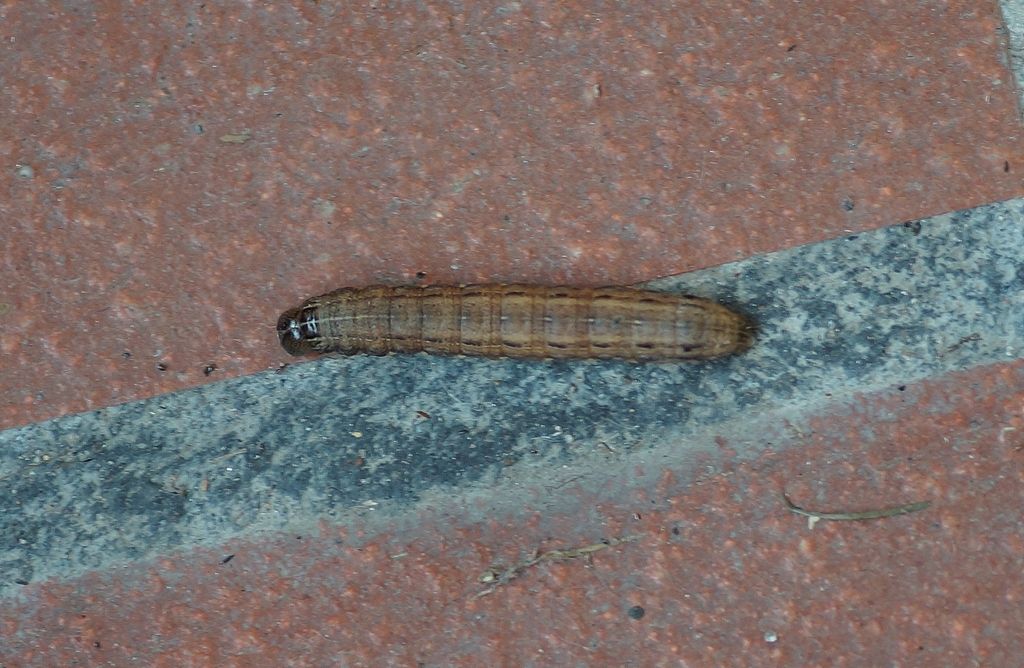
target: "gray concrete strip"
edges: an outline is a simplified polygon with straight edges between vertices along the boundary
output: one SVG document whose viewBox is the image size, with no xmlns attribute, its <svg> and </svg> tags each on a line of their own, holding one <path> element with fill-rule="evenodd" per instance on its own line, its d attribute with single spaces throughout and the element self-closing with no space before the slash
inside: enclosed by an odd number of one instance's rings
<svg viewBox="0 0 1024 668">
<path fill-rule="evenodd" d="M 1008 44 L 1008 65 L 1014 75 L 1018 97 L 1019 112 L 1024 122 L 1024 0 L 1000 0 L 1000 7 L 1002 11 Z"/>
<path fill-rule="evenodd" d="M 597 484 L 637 464 L 684 469 L 696 453 L 713 447 L 712 436 L 727 433 L 749 455 L 765 445 L 768 431 L 784 419 L 795 425 L 829 403 L 862 392 L 889 390 L 938 374 L 1021 358 L 1024 344 L 1024 200 L 1015 200 L 769 255 L 650 283 L 651 288 L 709 296 L 749 313 L 761 327 L 755 347 L 743 356 L 702 364 L 523 361 L 413 356 L 329 358 L 144 401 L 0 432 L 0 570 L 5 596 L 15 595 L 24 583 L 67 577 L 176 550 L 274 530 L 309 530 L 318 520 L 396 523 L 413 504 L 464 499 L 465 514 L 530 505 L 524 495 L 538 480 L 590 475 Z"/>
</svg>

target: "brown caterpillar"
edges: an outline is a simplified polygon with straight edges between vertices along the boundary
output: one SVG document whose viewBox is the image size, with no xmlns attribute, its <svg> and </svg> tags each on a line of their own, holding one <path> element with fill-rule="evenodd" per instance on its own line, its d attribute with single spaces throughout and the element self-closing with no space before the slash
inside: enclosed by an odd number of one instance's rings
<svg viewBox="0 0 1024 668">
<path fill-rule="evenodd" d="M 282 346 L 290 355 L 333 352 L 381 355 L 394 352 L 525 358 L 616 358 L 632 360 L 706 359 L 741 351 L 752 343 L 752 327 L 745 318 L 707 299 L 620 287 L 585 288 L 508 284 L 456 286 L 343 288 L 311 299 L 281 315 L 276 326 Z"/>
</svg>

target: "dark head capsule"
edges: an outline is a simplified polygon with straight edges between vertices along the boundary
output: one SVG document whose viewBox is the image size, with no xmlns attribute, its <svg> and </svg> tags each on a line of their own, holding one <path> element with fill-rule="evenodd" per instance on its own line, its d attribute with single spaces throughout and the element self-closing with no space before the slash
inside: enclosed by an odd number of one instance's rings
<svg viewBox="0 0 1024 668">
<path fill-rule="evenodd" d="M 318 323 L 315 310 L 301 307 L 288 310 L 281 315 L 277 324 L 277 331 L 282 347 L 290 354 L 298 356 L 313 352 L 317 349 L 316 344 L 319 339 Z"/>
</svg>

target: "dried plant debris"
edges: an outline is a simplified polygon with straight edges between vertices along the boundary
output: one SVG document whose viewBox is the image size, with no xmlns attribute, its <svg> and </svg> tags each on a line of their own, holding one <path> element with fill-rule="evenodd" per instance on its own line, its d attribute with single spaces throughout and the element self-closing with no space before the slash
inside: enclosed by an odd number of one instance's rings
<svg viewBox="0 0 1024 668">
<path fill-rule="evenodd" d="M 861 511 L 824 512 L 810 510 L 797 506 L 784 492 L 783 497 L 789 510 L 794 513 L 816 520 L 857 521 L 861 521 L 892 517 L 924 510 L 930 506 L 930 500 L 891 507 Z"/>
<path fill-rule="evenodd" d="M 499 587 L 507 584 L 521 575 L 529 569 L 543 562 L 550 561 L 564 561 L 589 556 L 606 549 L 627 543 L 634 542 L 640 539 L 640 535 L 629 535 L 624 537 L 608 539 L 604 541 L 575 548 L 550 550 L 542 552 L 536 551 L 533 557 L 506 568 L 496 567 L 488 570 L 479 577 L 479 582 L 489 586 L 475 596 L 479 598 L 491 594 Z"/>
<path fill-rule="evenodd" d="M 230 133 L 220 136 L 219 141 L 223 143 L 232 144 L 244 144 L 252 138 L 252 132 L 245 130 L 237 133 Z"/>
</svg>

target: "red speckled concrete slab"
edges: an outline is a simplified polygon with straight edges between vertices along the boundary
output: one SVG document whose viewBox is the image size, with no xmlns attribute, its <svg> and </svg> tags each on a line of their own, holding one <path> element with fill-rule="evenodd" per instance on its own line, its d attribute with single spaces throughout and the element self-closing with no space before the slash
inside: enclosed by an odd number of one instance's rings
<svg viewBox="0 0 1024 668">
<path fill-rule="evenodd" d="M 0 205 L 4 225 L 2 271 L 10 280 L 0 290 L 0 427 L 140 398 L 266 368 L 284 361 L 271 329 L 279 311 L 309 295 L 346 284 L 504 280 L 628 283 L 1024 193 L 1021 128 L 997 4 L 979 0 L 832 2 L 826 17 L 806 2 L 777 1 L 599 6 L 588 3 L 512 3 L 465 10 L 456 2 L 351 9 L 326 2 L 263 5 L 169 2 L 126 7 L 120 2 L 63 7 L 17 2 L 2 9 L 4 92 L 0 153 L 9 157 Z"/>
<path fill-rule="evenodd" d="M 398 526 L 313 529 L 170 555 L 158 561 L 35 587 L 27 599 L 0 606 L 0 661 L 5 665 L 141 664 L 146 665 L 456 665 L 788 665 L 1014 665 L 1024 652 L 1024 543 L 1021 522 L 1024 365 L 1016 362 L 947 375 L 925 383 L 834 403 L 807 422 L 807 433 L 764 431 L 771 445 L 753 459 L 738 458 L 728 437 L 719 437 L 719 452 L 695 463 L 696 476 L 660 464 L 605 467 L 568 477 L 561 485 L 505 490 L 530 505 L 502 504 L 500 492 L 472 507 L 437 498 L 430 509 Z M 809 522 L 785 509 L 783 489 L 803 505 L 826 510 L 861 509 L 926 500 L 932 506 L 914 514 L 863 522 Z M 516 574 L 493 585 L 479 582 L 487 572 Z"/>
</svg>

